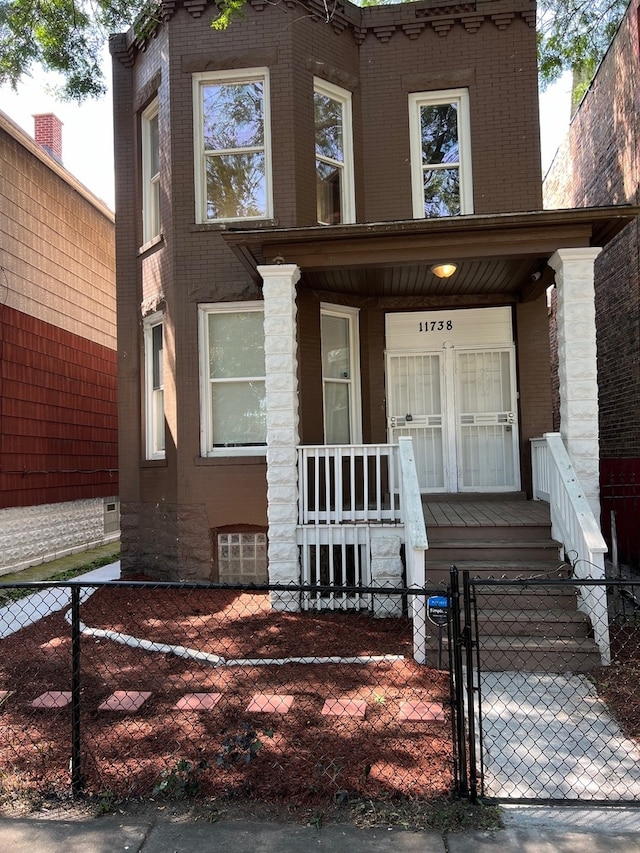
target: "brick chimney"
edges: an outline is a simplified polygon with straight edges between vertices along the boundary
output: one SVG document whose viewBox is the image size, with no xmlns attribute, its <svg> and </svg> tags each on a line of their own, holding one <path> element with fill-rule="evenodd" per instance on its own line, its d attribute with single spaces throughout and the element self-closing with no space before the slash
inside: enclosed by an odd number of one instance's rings
<svg viewBox="0 0 640 853">
<path fill-rule="evenodd" d="M 35 142 L 40 145 L 52 156 L 59 162 L 62 163 L 62 122 L 52 113 L 38 114 L 33 116 L 35 124 Z"/>
</svg>

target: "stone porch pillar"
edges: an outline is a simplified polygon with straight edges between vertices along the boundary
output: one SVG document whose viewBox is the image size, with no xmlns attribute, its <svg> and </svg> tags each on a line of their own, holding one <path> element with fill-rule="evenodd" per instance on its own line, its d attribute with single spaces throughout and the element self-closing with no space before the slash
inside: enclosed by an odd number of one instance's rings
<svg viewBox="0 0 640 853">
<path fill-rule="evenodd" d="M 297 365 L 296 302 L 296 284 L 300 277 L 300 269 L 294 264 L 258 266 L 258 271 L 263 280 L 265 346 L 267 443 L 268 557 L 269 582 L 276 584 L 300 583 L 300 563 L 296 535 L 298 506 L 297 451 L 299 440 L 299 419 Z M 272 605 L 274 609 L 294 611 L 300 608 L 298 593 L 272 593 Z"/>
<path fill-rule="evenodd" d="M 548 262 L 556 272 L 557 300 L 557 328 L 560 405 L 560 431 L 570 458 L 597 522 L 600 523 L 599 476 L 599 440 L 594 275 L 594 263 L 602 248 L 572 248 L 557 250 Z"/>
</svg>

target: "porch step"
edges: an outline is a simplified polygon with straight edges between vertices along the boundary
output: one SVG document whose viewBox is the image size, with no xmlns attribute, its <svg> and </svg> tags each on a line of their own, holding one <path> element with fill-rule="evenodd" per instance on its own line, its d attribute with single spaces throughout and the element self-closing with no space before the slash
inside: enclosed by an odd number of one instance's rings
<svg viewBox="0 0 640 853">
<path fill-rule="evenodd" d="M 494 523 L 489 523 L 464 524 L 457 525 L 452 524 L 427 527 L 429 536 L 430 547 L 438 546 L 442 543 L 448 543 L 452 541 L 461 542 L 479 540 L 487 540 L 508 543 L 517 542 L 524 538 L 531 542 L 540 542 L 545 543 L 551 540 L 551 525 L 534 522 L 505 525 Z"/>
<path fill-rule="evenodd" d="M 552 539 L 549 514 L 547 505 L 517 499 L 505 500 L 452 502 L 427 506 L 425 513 L 429 546 L 426 557 L 428 583 L 443 585 L 449 582 L 451 564 L 455 564 L 460 574 L 467 570 L 472 578 L 517 579 L 567 579 L 568 567 L 561 561 L 561 545 Z M 508 584 L 474 588 L 477 605 L 479 657 L 481 666 L 487 671 L 502 671 L 585 672 L 601 664 L 599 651 L 592 638 L 589 620 L 577 607 L 576 590 L 573 586 L 520 585 Z"/>
<path fill-rule="evenodd" d="M 484 671 L 555 672 L 587 672 L 601 665 L 601 660 L 596 643 L 587 639 L 561 637 L 549 638 L 535 638 L 535 643 L 531 637 L 485 637 L 480 641 L 480 665 Z"/>
<path fill-rule="evenodd" d="M 531 539 L 520 537 L 521 538 L 503 539 L 491 537 L 468 539 L 435 539 L 429 536 L 429 549 L 427 553 L 427 562 L 449 562 L 457 565 L 462 561 L 494 563 L 498 568 L 503 561 L 507 564 L 515 562 L 520 563 L 532 561 L 537 563 L 541 561 L 559 561 L 560 547 L 558 543 L 550 538 Z"/>
<path fill-rule="evenodd" d="M 567 612 L 577 612 L 577 598 L 576 589 L 571 586 L 517 585 L 503 584 L 494 586 L 479 586 L 475 588 L 475 592 L 478 608 L 482 610 L 497 611 L 513 608 L 514 601 L 520 601 L 518 609 L 530 610 L 538 612 L 548 610 L 558 607 Z"/>
<path fill-rule="evenodd" d="M 451 567 L 454 563 L 459 571 L 468 570 L 472 578 L 493 579 L 501 580 L 505 579 L 536 578 L 550 578 L 555 579 L 567 577 L 568 566 L 557 559 L 549 559 L 537 560 L 527 559 L 473 560 L 453 561 L 434 559 L 431 548 L 427 553 L 427 561 L 426 568 L 428 584 L 449 584 Z"/>
<path fill-rule="evenodd" d="M 478 618 L 479 634 L 484 637 L 495 636 L 527 637 L 551 639 L 586 637 L 589 632 L 589 624 L 576 609 L 569 611 L 557 606 L 549 609 L 497 610 L 485 608 L 479 611 Z"/>
</svg>

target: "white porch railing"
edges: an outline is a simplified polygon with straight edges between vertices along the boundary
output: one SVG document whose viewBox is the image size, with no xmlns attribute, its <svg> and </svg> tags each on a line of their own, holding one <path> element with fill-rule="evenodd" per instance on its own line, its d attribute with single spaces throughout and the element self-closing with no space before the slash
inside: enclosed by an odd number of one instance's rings
<svg viewBox="0 0 640 853">
<path fill-rule="evenodd" d="M 578 579 L 605 579 L 604 556 L 608 549 L 598 523 L 582 490 L 560 433 L 546 433 L 543 437 L 531 439 L 533 484 L 533 498 L 549 502 L 552 527 L 552 536 L 561 543 L 573 566 L 574 576 Z M 589 616 L 594 632 L 594 638 L 599 648 L 603 665 L 610 664 L 610 646 L 607 596 L 605 586 L 580 586 L 581 608 Z"/>
<path fill-rule="evenodd" d="M 394 522 L 400 519 L 399 495 L 398 450 L 397 445 L 381 444 L 363 445 L 334 445 L 302 446 L 298 448 L 299 495 L 299 524 L 338 524 L 362 522 Z"/>
<path fill-rule="evenodd" d="M 357 588 L 348 594 L 308 593 L 303 597 L 303 607 L 354 608 L 372 605 L 372 595 L 359 594 L 357 587 L 402 587 L 402 565 L 400 559 L 400 543 L 404 540 L 405 552 L 406 586 L 423 590 L 425 581 L 425 552 L 428 546 L 423 511 L 411 437 L 402 437 L 397 445 L 339 445 L 299 446 L 298 451 L 299 501 L 297 541 L 301 549 L 302 580 L 306 584 L 319 587 L 346 586 Z M 422 595 L 410 596 L 414 638 L 414 657 L 419 662 L 425 662 L 426 604 Z M 397 538 L 397 559 L 382 559 L 388 574 L 373 578 L 371 568 L 372 540 L 381 545 L 381 537 L 392 543 Z M 396 597 L 381 595 L 378 604 L 378 615 L 392 615 L 399 602 Z"/>
</svg>

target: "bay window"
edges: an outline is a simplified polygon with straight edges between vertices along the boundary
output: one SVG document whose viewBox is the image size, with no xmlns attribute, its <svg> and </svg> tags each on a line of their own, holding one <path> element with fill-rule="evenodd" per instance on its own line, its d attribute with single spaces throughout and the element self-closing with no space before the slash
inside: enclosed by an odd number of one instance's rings
<svg viewBox="0 0 640 853">
<path fill-rule="evenodd" d="M 269 103 L 269 78 L 267 69 L 240 69 L 232 71 L 194 74 L 194 125 L 197 222 L 205 222 L 272 218 Z"/>
<path fill-rule="evenodd" d="M 226 455 L 245 455 L 249 453 L 263 453 L 266 439 L 265 364 L 263 302 L 242 302 L 199 306 L 200 323 L 202 394 L 201 431 L 203 456 Z"/>
<path fill-rule="evenodd" d="M 158 102 L 156 98 L 142 113 L 141 128 L 142 162 L 143 240 L 144 244 L 160 234 L 160 176 L 159 153 L 158 114 Z"/>
<path fill-rule="evenodd" d="M 163 362 L 163 325 L 161 313 L 156 313 L 144 319 L 145 389 L 146 447 L 146 459 L 161 459 L 165 457 L 165 426 L 164 403 Z"/>
</svg>

